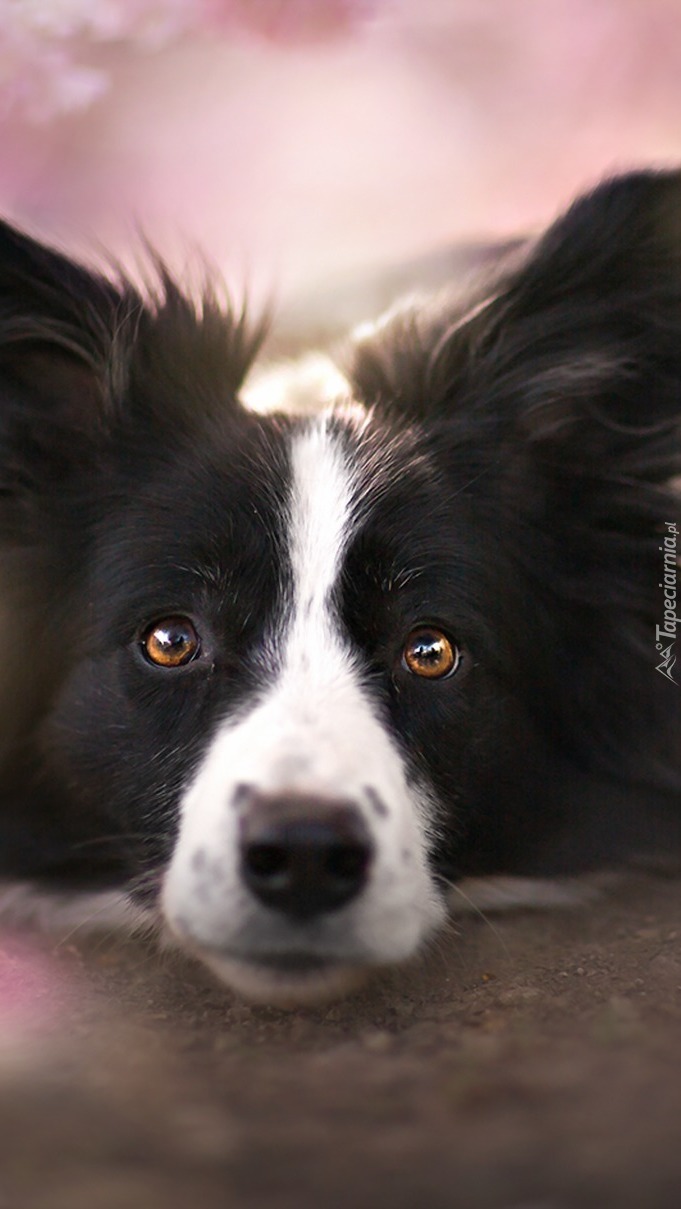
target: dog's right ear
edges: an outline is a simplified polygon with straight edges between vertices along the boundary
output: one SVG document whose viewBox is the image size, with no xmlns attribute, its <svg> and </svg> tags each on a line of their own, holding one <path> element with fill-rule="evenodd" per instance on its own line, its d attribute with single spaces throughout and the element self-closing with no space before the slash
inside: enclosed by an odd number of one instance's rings
<svg viewBox="0 0 681 1209">
<path fill-rule="evenodd" d="M 110 360 L 112 343 L 122 319 L 140 306 L 140 298 L 129 285 L 116 283 L 27 236 L 5 223 L 0 221 L 0 415 L 14 397 L 42 411 L 44 420 L 59 418 L 87 431 L 101 419 L 100 410 L 106 410 L 109 385 L 106 380 Z"/>
<path fill-rule="evenodd" d="M 265 334 L 266 320 L 250 324 L 245 309 L 237 313 L 207 272 L 200 298 L 184 295 L 159 257 L 149 248 L 147 284 L 143 292 L 122 275 L 110 277 L 89 269 L 0 221 L 0 497 L 52 490 L 73 471 L 79 475 L 102 466 L 99 456 L 116 424 L 132 417 L 141 429 L 165 437 L 170 433 L 181 434 L 196 424 L 198 410 L 210 414 L 236 405 L 238 391 Z"/>
<path fill-rule="evenodd" d="M 87 459 L 90 447 L 98 443 L 110 420 L 113 403 L 112 350 L 125 321 L 139 306 L 139 299 L 130 287 L 115 283 L 34 240 L 5 223 L 0 223 L 0 492 L 4 501 L 61 483 L 73 467 Z"/>
</svg>

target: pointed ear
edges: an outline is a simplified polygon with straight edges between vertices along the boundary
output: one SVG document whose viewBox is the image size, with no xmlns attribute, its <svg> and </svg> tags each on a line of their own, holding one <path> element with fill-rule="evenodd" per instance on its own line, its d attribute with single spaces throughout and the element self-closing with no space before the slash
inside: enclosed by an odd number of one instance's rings
<svg viewBox="0 0 681 1209">
<path fill-rule="evenodd" d="M 126 301 L 133 305 L 139 301 L 127 287 L 121 288 L 101 275 L 89 270 L 4 223 L 0 223 L 0 386 L 5 392 L 7 383 L 15 383 L 26 398 L 55 412 L 66 406 L 75 423 L 81 410 L 80 421 L 86 429 L 92 421 L 92 406 L 96 398 L 104 407 L 107 388 L 105 378 L 113 337 Z M 72 374 L 74 390 L 69 388 Z"/>
<path fill-rule="evenodd" d="M 523 433 L 537 442 L 585 444 L 587 457 L 610 445 L 614 432 L 643 437 L 678 419 L 681 408 L 681 173 L 641 172 L 609 181 L 578 201 L 545 235 L 524 267 L 516 275 L 492 309 L 488 350 L 489 372 L 518 379 L 518 417 Z"/>
<path fill-rule="evenodd" d="M 106 426 L 112 398 L 111 365 L 115 332 L 121 328 L 121 316 L 133 299 L 102 276 L 88 270 L 5 224 L 0 222 L 0 491 L 4 505 L 63 480 L 70 469 L 87 460 L 89 448 Z"/>
<path fill-rule="evenodd" d="M 90 270 L 0 222 L 0 496 L 5 500 L 51 490 L 72 471 L 76 476 L 96 468 L 113 428 L 128 419 L 145 431 L 181 435 L 194 429 L 199 411 L 209 415 L 236 405 L 236 394 L 265 334 L 265 320 L 251 325 L 244 311 L 234 312 L 206 271 L 201 297 L 187 297 L 175 283 L 161 260 L 147 246 L 148 282 L 143 294 L 121 274 L 111 279 Z"/>
<path fill-rule="evenodd" d="M 442 300 L 402 313 L 377 336 L 358 347 L 352 376 L 361 397 L 408 419 L 457 421 L 464 414 L 493 420 L 495 415 L 545 454 L 597 458 L 619 440 L 649 435 L 676 421 L 681 411 L 681 172 L 636 172 L 607 182 L 578 200 L 513 266 L 502 265 L 497 276 L 454 305 Z"/>
</svg>

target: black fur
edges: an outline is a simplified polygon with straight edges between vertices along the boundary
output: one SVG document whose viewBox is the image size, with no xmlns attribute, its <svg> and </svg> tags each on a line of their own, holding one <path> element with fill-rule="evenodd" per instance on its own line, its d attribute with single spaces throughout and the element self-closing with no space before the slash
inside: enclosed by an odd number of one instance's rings
<svg viewBox="0 0 681 1209">
<path fill-rule="evenodd" d="M 431 854 L 434 867 L 448 879 L 491 872 L 563 873 L 671 852 L 681 846 L 680 686 L 658 673 L 655 628 L 663 619 L 661 538 L 680 513 L 670 482 L 679 472 L 681 396 L 681 176 L 647 171 L 611 181 L 582 199 L 536 243 L 455 302 L 445 296 L 397 314 L 376 336 L 353 349 L 349 371 L 356 395 L 374 410 L 367 442 L 378 462 L 385 439 L 403 438 L 395 463 L 347 556 L 338 606 L 376 698 L 407 757 L 437 792 L 441 826 Z M 105 280 L 3 225 L 0 229 L 0 550 L 5 667 L 0 696 L 2 777 L 0 876 L 86 887 L 133 883 L 152 888 L 172 848 L 179 793 L 219 721 L 259 685 L 264 630 L 286 577 L 281 528 L 288 471 L 281 443 L 291 419 L 254 416 L 237 399 L 264 332 L 217 302 L 215 290 L 194 306 L 160 269 L 158 287 L 146 298 L 125 280 Z M 424 616 L 455 634 L 466 655 L 460 675 L 438 685 L 410 679 L 395 668 L 403 635 Z M 176 612 L 202 619 L 204 658 L 169 678 L 140 659 L 139 638 L 148 622 Z"/>
<path fill-rule="evenodd" d="M 451 875 L 497 871 L 566 872 L 643 856 L 680 838 L 678 686 L 656 672 L 655 626 L 663 619 L 661 540 L 680 512 L 669 481 L 679 473 L 681 274 L 681 181 L 678 174 L 637 173 L 614 181 L 583 198 L 526 254 L 525 263 L 485 284 L 486 292 L 450 309 L 445 302 L 398 314 L 377 339 L 357 349 L 351 366 L 356 393 L 395 423 L 412 422 L 441 471 L 446 517 L 431 513 L 437 534 L 453 529 L 431 570 L 445 579 L 442 596 L 451 602 L 465 599 L 471 614 L 458 628 L 465 642 L 469 625 L 476 669 L 476 714 L 467 698 L 463 750 L 445 760 L 457 738 L 459 719 L 424 727 L 421 740 L 428 769 L 437 768 L 445 800 L 457 800 L 457 834 L 440 856 Z M 397 529 L 409 529 L 407 501 Z M 428 534 L 417 529 L 416 545 L 428 546 Z"/>
</svg>

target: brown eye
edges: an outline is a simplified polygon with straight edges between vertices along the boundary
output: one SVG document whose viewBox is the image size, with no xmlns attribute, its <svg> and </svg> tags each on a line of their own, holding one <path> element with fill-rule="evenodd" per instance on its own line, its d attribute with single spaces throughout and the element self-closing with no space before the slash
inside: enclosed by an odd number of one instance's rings
<svg viewBox="0 0 681 1209">
<path fill-rule="evenodd" d="M 460 652 L 457 646 L 451 642 L 443 632 L 433 627 L 420 627 L 410 633 L 403 649 L 403 665 L 414 675 L 431 679 L 440 679 L 454 673 L 460 661 Z"/>
<path fill-rule="evenodd" d="M 200 644 L 198 635 L 193 625 L 186 617 L 172 617 L 155 622 L 146 632 L 142 640 L 143 651 L 147 660 L 156 665 L 171 669 L 180 667 L 190 662 L 198 653 Z"/>
</svg>

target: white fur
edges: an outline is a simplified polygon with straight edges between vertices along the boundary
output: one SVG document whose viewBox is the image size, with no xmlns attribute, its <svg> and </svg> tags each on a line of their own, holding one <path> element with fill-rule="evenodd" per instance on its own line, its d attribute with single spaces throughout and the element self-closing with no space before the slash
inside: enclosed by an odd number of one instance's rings
<svg viewBox="0 0 681 1209">
<path fill-rule="evenodd" d="M 560 877 L 555 879 L 512 876 L 498 876 L 486 878 L 470 878 L 452 886 L 449 895 L 449 908 L 452 913 L 464 914 L 525 908 L 539 909 L 572 908 L 592 901 L 613 884 L 617 875 L 605 873 L 572 877 Z"/>
<path fill-rule="evenodd" d="M 365 691 L 330 601 L 362 496 L 361 469 L 350 469 L 340 438 L 325 417 L 316 420 L 294 438 L 291 452 L 292 486 L 288 517 L 290 558 L 293 576 L 292 598 L 263 654 L 274 670 L 270 685 L 242 716 L 228 719 L 218 732 L 182 802 L 179 839 L 164 886 L 163 905 L 169 924 L 190 948 L 197 949 L 234 984 L 248 989 L 252 981 L 243 973 L 254 954 L 306 951 L 350 965 L 396 961 L 410 955 L 441 918 L 444 910 L 430 878 L 426 858 L 429 815 L 427 796 L 408 785 L 404 763 Z M 344 908 L 305 924 L 297 924 L 262 908 L 240 882 L 237 859 L 239 819 L 232 798 L 241 783 L 267 794 L 306 794 L 354 802 L 374 838 L 375 856 L 368 884 L 358 898 Z M 370 801 L 376 794 L 388 809 L 382 818 Z"/>
<path fill-rule="evenodd" d="M 130 935 L 151 930 L 155 927 L 158 917 L 156 911 L 134 905 L 124 891 L 105 891 L 82 894 L 65 891 L 51 891 L 37 888 L 30 882 L 0 883 L 0 922 L 12 926 L 32 926 L 49 935 L 57 936 L 63 940 L 72 933 L 80 936 L 103 931 L 115 931 Z"/>
</svg>

